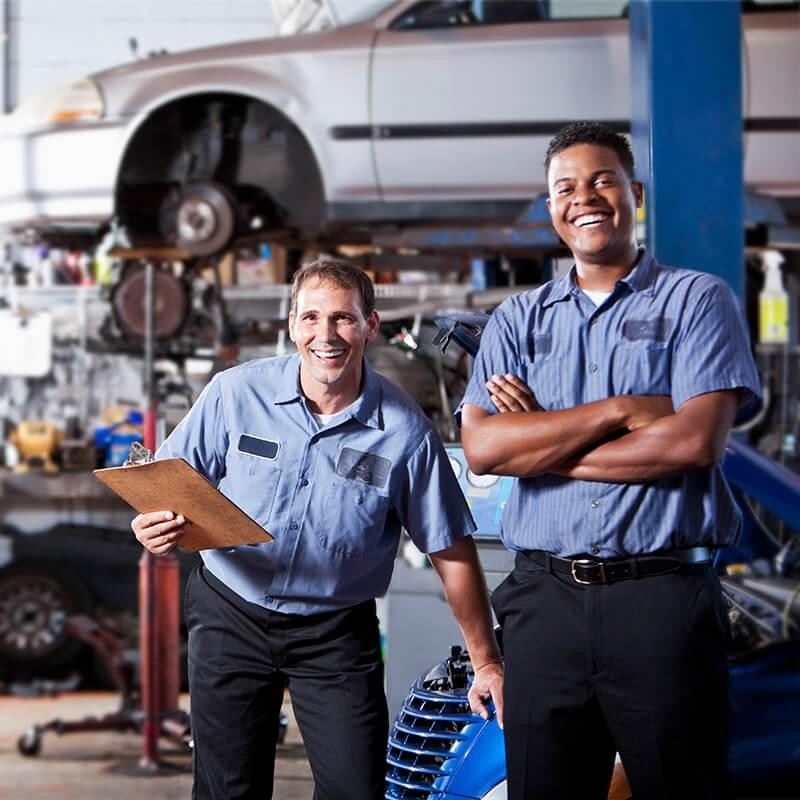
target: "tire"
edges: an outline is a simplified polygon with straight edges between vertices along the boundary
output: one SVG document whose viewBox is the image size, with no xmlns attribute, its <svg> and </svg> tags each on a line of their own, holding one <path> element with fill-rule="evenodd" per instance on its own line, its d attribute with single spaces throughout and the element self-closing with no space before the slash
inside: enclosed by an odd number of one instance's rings
<svg viewBox="0 0 800 800">
<path fill-rule="evenodd" d="M 0 570 L 0 659 L 12 667 L 20 668 L 31 675 L 47 676 L 71 666 L 85 649 L 83 643 L 69 634 L 66 628 L 67 617 L 88 611 L 90 606 L 88 593 L 84 587 L 56 565 L 45 563 L 18 563 Z"/>
</svg>

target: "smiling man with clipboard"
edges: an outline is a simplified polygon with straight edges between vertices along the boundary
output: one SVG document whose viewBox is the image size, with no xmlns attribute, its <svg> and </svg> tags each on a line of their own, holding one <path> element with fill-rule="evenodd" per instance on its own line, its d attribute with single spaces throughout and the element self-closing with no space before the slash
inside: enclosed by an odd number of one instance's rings
<svg viewBox="0 0 800 800">
<path fill-rule="evenodd" d="M 436 431 L 411 398 L 369 367 L 364 358 L 365 345 L 379 333 L 373 286 L 361 269 L 341 260 L 320 260 L 304 267 L 294 279 L 289 327 L 298 355 L 254 361 L 218 374 L 160 449 L 158 458 L 181 457 L 276 539 L 270 543 L 202 550 L 203 564 L 188 580 L 185 612 L 189 633 L 189 674 L 194 752 L 194 800 L 271 797 L 279 711 L 287 682 L 314 776 L 316 800 L 374 800 L 383 796 L 388 722 L 375 598 L 387 591 L 402 527 L 436 568 L 476 669 L 469 703 L 486 718 L 489 698 L 502 715 L 502 667 L 492 629 L 485 585 L 471 535 L 476 528 Z M 138 515 L 131 525 L 139 541 L 153 554 L 164 555 L 190 535 L 192 519 L 166 509 Z"/>
</svg>

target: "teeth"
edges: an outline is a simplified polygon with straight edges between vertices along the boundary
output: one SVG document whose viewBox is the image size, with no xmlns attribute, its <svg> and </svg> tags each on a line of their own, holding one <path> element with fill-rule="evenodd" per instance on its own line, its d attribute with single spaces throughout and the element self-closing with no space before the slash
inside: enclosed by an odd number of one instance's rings
<svg viewBox="0 0 800 800">
<path fill-rule="evenodd" d="M 337 358 L 343 354 L 344 350 L 339 350 L 335 351 L 314 351 L 315 355 L 321 358 L 330 359 Z"/>
<path fill-rule="evenodd" d="M 575 223 L 580 227 L 585 227 L 585 226 L 602 222 L 606 219 L 606 215 L 602 214 L 591 214 L 587 215 L 583 215 L 575 219 Z"/>
</svg>

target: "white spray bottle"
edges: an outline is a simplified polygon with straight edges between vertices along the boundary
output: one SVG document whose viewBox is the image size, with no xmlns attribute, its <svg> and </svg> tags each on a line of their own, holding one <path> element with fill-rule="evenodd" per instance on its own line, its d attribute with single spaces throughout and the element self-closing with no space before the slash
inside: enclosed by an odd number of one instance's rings
<svg viewBox="0 0 800 800">
<path fill-rule="evenodd" d="M 765 250 L 762 255 L 762 263 L 765 275 L 764 287 L 759 295 L 759 340 L 763 343 L 787 343 L 789 339 L 789 310 L 788 295 L 783 286 L 782 280 L 781 265 L 784 259 L 781 253 L 775 250 Z"/>
</svg>

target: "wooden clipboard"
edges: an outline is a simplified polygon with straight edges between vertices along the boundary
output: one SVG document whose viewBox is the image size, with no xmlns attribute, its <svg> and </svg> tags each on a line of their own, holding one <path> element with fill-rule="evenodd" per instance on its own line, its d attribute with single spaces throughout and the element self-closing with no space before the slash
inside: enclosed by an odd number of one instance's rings
<svg viewBox="0 0 800 800">
<path fill-rule="evenodd" d="M 171 511 L 191 521 L 191 529 L 181 540 L 180 547 L 187 551 L 231 547 L 272 541 L 273 537 L 194 469 L 183 458 L 168 458 L 135 465 L 94 470 L 94 475 L 138 512 Z"/>
</svg>

